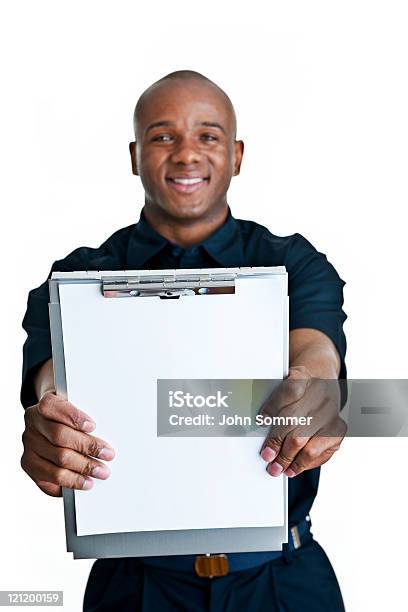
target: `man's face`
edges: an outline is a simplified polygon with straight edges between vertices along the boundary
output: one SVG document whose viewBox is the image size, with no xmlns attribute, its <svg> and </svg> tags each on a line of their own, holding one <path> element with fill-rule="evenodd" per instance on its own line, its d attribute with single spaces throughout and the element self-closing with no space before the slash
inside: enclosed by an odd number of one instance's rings
<svg viewBox="0 0 408 612">
<path fill-rule="evenodd" d="M 194 220 L 210 216 L 226 206 L 226 195 L 232 176 L 239 173 L 244 143 L 234 140 L 234 118 L 230 107 L 222 94 L 210 85 L 192 80 L 187 82 L 163 82 L 147 95 L 138 118 L 136 142 L 131 145 L 133 171 L 140 176 L 145 192 L 145 202 L 153 208 L 158 207 L 170 216 L 179 219 Z"/>
</svg>

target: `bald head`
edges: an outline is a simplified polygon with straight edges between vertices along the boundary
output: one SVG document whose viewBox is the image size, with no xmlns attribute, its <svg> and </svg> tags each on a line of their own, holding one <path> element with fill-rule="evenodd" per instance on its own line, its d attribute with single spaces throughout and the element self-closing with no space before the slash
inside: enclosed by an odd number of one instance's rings
<svg viewBox="0 0 408 612">
<path fill-rule="evenodd" d="M 236 137 L 236 117 L 234 108 L 230 99 L 226 93 L 216 84 L 204 75 L 198 72 L 190 70 L 179 70 L 166 75 L 154 83 L 142 93 L 137 102 L 134 113 L 134 128 L 136 140 L 140 133 L 141 118 L 145 107 L 153 98 L 159 95 L 165 96 L 167 91 L 171 88 L 181 88 L 195 89 L 198 97 L 200 90 L 206 90 L 220 99 L 219 103 L 225 107 L 230 117 L 234 140 Z"/>
</svg>

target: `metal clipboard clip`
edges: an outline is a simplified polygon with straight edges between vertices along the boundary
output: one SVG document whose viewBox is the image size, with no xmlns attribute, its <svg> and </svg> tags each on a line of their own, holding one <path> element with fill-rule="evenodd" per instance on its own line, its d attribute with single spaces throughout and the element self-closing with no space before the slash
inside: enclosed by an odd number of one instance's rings
<svg viewBox="0 0 408 612">
<path fill-rule="evenodd" d="M 102 277 L 102 292 L 104 297 L 108 298 L 141 297 L 158 297 L 162 299 L 177 299 L 183 296 L 194 296 L 224 294 L 235 294 L 235 279 L 238 274 L 222 272 L 218 274 L 213 272 L 207 274 L 203 273 L 197 274 L 177 274 L 177 270 L 167 274 L 151 274 L 142 276 L 120 277 Z"/>
</svg>

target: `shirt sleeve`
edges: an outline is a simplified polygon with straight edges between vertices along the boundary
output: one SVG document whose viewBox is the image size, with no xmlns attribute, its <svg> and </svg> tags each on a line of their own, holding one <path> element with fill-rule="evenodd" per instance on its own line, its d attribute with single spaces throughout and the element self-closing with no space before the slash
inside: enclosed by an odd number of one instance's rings
<svg viewBox="0 0 408 612">
<path fill-rule="evenodd" d="M 22 325 L 27 334 L 26 340 L 23 346 L 23 354 L 22 383 L 20 395 L 20 399 L 24 409 L 36 403 L 37 399 L 34 388 L 33 379 L 35 373 L 39 366 L 52 356 L 51 345 L 48 310 L 49 294 L 47 280 L 38 287 L 30 291 L 28 295 L 27 306 Z"/>
<path fill-rule="evenodd" d="M 325 255 L 319 252 L 300 234 L 294 234 L 294 239 L 288 254 L 286 267 L 288 272 L 289 286 L 289 329 L 314 328 L 326 334 L 333 342 L 338 352 L 341 363 L 339 378 L 346 379 L 347 373 L 345 361 L 346 349 L 346 338 L 342 327 L 347 317 L 343 309 L 343 288 L 345 284 Z"/>
</svg>

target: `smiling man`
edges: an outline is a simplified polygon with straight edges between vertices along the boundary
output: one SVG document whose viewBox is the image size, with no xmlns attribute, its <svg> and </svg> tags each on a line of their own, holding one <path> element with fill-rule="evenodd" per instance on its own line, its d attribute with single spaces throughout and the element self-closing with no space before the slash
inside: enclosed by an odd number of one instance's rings
<svg viewBox="0 0 408 612">
<path fill-rule="evenodd" d="M 147 89 L 137 103 L 134 116 L 135 142 L 129 144 L 133 171 L 141 180 L 146 194 L 139 222 L 118 230 L 98 248 L 81 247 L 53 265 L 50 271 L 193 268 L 285 265 L 288 271 L 290 304 L 290 374 L 262 411 L 268 414 L 281 414 L 300 405 L 305 418 L 315 414 L 319 406 L 329 407 L 317 431 L 301 438 L 295 428 L 276 428 L 268 434 L 260 450 L 271 478 L 284 474 L 289 478 L 289 542 L 283 551 L 228 554 L 228 564 L 220 563 L 220 555 L 208 558 L 188 556 L 97 560 L 90 574 L 84 600 L 84 611 L 174 610 L 269 611 L 335 612 L 344 610 L 340 590 L 329 560 L 311 534 L 308 515 L 318 488 L 319 468 L 338 449 L 345 433 L 338 412 L 339 395 L 336 379 L 346 377 L 343 296 L 343 283 L 330 262 L 299 234 L 281 238 L 255 222 L 234 219 L 226 198 L 231 179 L 240 172 L 244 146 L 236 137 L 236 116 L 229 97 L 209 79 L 194 71 L 179 71 L 166 76 Z M 26 410 L 22 466 L 44 493 L 60 497 L 62 486 L 78 489 L 91 489 L 95 478 L 109 478 L 108 462 L 114 458 L 114 450 L 109 443 L 91 434 L 95 426 L 90 415 L 54 393 L 48 313 L 48 286 L 46 282 L 30 292 L 23 325 L 28 335 L 24 348 L 21 400 Z M 329 378 L 335 385 L 324 384 Z"/>
<path fill-rule="evenodd" d="M 243 141 L 236 141 L 236 121 L 234 109 L 228 97 L 211 81 L 187 71 L 168 76 L 151 86 L 139 99 L 134 114 L 135 141 L 130 146 L 134 174 L 140 175 L 145 192 L 145 204 L 144 211 L 147 221 L 161 234 L 171 241 L 185 247 L 200 243 L 224 223 L 228 213 L 227 192 L 232 176 L 239 173 L 243 152 Z"/>
</svg>

